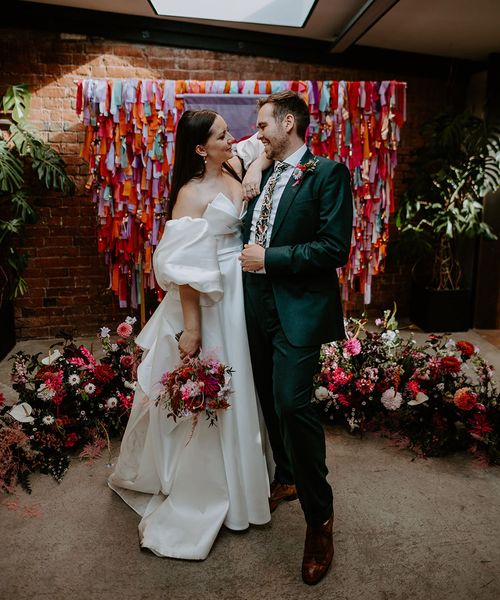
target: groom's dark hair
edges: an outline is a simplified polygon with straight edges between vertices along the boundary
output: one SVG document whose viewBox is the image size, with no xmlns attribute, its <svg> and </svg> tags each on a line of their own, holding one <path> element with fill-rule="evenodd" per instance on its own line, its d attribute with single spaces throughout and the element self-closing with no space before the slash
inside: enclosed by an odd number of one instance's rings
<svg viewBox="0 0 500 600">
<path fill-rule="evenodd" d="M 296 93 L 292 91 L 282 91 L 270 95 L 257 101 L 258 110 L 266 104 L 271 103 L 273 106 L 273 116 L 278 121 L 282 121 L 287 114 L 292 114 L 295 119 L 297 130 L 297 134 L 304 140 L 310 121 L 309 111 L 306 102 Z"/>
</svg>

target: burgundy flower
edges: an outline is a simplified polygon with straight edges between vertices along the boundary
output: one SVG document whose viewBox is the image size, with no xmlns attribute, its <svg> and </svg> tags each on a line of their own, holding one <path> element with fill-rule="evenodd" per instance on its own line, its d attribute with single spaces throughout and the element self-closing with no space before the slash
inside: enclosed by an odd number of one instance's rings
<svg viewBox="0 0 500 600">
<path fill-rule="evenodd" d="M 120 359 L 120 363 L 124 368 L 129 369 L 133 366 L 134 362 L 134 357 L 129 354 L 124 354 Z"/>
<path fill-rule="evenodd" d="M 443 370 L 448 373 L 459 373 L 461 369 L 461 364 L 462 364 L 460 360 L 454 356 L 445 356 L 440 360 L 440 365 Z"/>
<path fill-rule="evenodd" d="M 471 436 L 475 437 L 482 438 L 489 433 L 493 432 L 493 428 L 489 422 L 485 414 L 481 413 L 482 414 L 475 414 L 469 422 L 471 427 L 468 431 Z"/>
<path fill-rule="evenodd" d="M 96 366 L 93 372 L 94 377 L 96 381 L 102 383 L 106 383 L 114 379 L 116 375 L 115 371 L 113 369 L 110 365 L 106 364 L 101 364 Z"/>
</svg>

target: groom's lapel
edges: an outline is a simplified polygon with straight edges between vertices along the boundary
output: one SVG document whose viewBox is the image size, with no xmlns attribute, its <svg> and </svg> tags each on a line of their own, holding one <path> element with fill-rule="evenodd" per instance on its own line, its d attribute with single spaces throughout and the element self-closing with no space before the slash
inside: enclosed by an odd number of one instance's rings
<svg viewBox="0 0 500 600">
<path fill-rule="evenodd" d="M 272 229 L 272 232 L 270 242 L 271 243 L 277 232 L 282 224 L 289 209 L 292 204 L 295 197 L 301 186 L 302 182 L 306 175 L 303 174 L 302 179 L 298 182 L 291 176 L 281 196 Z M 303 156 L 299 164 L 304 164 L 313 158 L 313 154 L 308 149 Z"/>
</svg>

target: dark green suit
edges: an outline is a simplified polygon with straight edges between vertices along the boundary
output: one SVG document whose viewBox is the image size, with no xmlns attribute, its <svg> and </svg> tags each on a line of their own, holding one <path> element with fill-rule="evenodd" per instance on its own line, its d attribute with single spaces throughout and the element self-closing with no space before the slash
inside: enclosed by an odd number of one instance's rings
<svg viewBox="0 0 500 600">
<path fill-rule="evenodd" d="M 353 213 L 349 171 L 344 165 L 316 156 L 317 162 L 314 171 L 304 173 L 298 184 L 292 175 L 281 196 L 265 258 L 265 274 L 244 273 L 246 319 L 255 381 L 267 426 L 276 466 L 275 478 L 282 483 L 295 483 L 307 522 L 314 526 L 326 522 L 333 510 L 332 492 L 326 478 L 324 431 L 311 403 L 312 379 L 317 366 L 321 344 L 345 336 L 336 268 L 345 265 L 349 254 Z M 244 225 L 244 242 L 248 242 L 255 203 L 255 199 L 249 203 Z M 302 165 L 315 157 L 308 150 L 301 161 Z M 271 173 L 271 168 L 263 177 L 264 186 Z"/>
</svg>

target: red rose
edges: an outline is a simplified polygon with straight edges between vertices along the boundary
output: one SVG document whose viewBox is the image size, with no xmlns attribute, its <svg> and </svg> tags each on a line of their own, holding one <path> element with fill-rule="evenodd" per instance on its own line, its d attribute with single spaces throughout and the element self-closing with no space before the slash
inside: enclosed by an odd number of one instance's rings
<svg viewBox="0 0 500 600">
<path fill-rule="evenodd" d="M 461 369 L 461 364 L 462 364 L 460 360 L 454 356 L 444 356 L 440 362 L 440 366 L 445 372 L 450 373 L 459 373 Z"/>
<path fill-rule="evenodd" d="M 68 434 L 64 443 L 64 446 L 70 448 L 74 446 L 77 442 L 79 439 L 79 437 L 75 432 Z"/>
<path fill-rule="evenodd" d="M 477 403 L 477 398 L 476 394 L 472 392 L 469 388 L 459 388 L 455 393 L 453 399 L 454 404 L 461 410 L 469 411 L 475 407 Z"/>
<path fill-rule="evenodd" d="M 466 341 L 461 340 L 456 343 L 456 347 L 461 353 L 464 357 L 469 358 L 475 353 L 475 348 L 473 344 L 467 341 Z"/>
<path fill-rule="evenodd" d="M 2 407 L 5 403 L 6 400 L 4 395 L 1 391 L 0 394 L 0 407 Z"/>
</svg>

